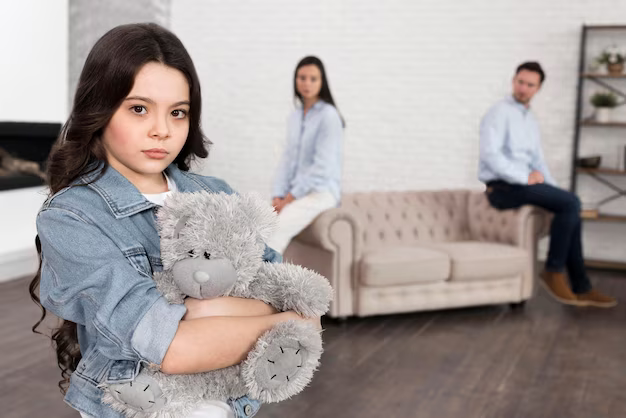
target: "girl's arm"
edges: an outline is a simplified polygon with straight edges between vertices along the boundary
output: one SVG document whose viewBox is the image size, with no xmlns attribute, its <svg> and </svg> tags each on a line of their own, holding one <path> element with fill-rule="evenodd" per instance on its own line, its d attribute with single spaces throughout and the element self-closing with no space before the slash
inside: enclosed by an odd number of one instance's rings
<svg viewBox="0 0 626 418">
<path fill-rule="evenodd" d="M 213 317 L 181 321 L 187 310 L 183 305 L 172 305 L 159 293 L 148 271 L 141 269 L 132 251 L 123 252 L 99 227 L 79 212 L 66 208 L 47 208 L 37 216 L 37 227 L 42 246 L 42 279 L 40 287 L 40 297 L 44 306 L 57 316 L 86 326 L 101 335 L 97 340 L 98 349 L 115 357 L 162 365 L 166 373 L 189 373 L 215 369 L 235 364 L 244 359 L 259 337 L 277 323 L 293 319 L 303 320 L 293 312 L 262 316 L 242 317 Z M 281 256 L 275 255 L 269 258 L 279 260 Z"/>
<path fill-rule="evenodd" d="M 204 372 L 226 367 L 237 364 L 244 360 L 261 335 L 278 323 L 290 320 L 303 320 L 298 315 L 292 312 L 283 312 L 279 314 L 256 317 L 215 317 L 201 318 L 180 322 L 178 329 L 161 364 L 161 371 L 168 374 L 183 374 Z M 308 320 L 319 328 L 319 317 Z"/>
<path fill-rule="evenodd" d="M 121 359 L 161 364 L 182 319 L 186 312 L 184 305 L 170 303 L 158 292 L 144 255 L 140 254 L 140 247 L 121 250 L 105 231 L 112 226 L 95 224 L 84 212 L 72 209 L 71 200 L 59 204 L 54 200 L 37 215 L 37 229 L 41 243 L 42 255 L 40 297 L 43 306 L 57 316 L 84 326 L 92 333 L 98 350 L 113 359 Z"/>
<path fill-rule="evenodd" d="M 183 318 L 185 320 L 189 320 L 206 317 L 225 316 L 245 317 L 246 316 L 262 316 L 271 315 L 277 313 L 276 309 L 260 300 L 231 297 L 217 297 L 219 298 L 204 300 L 192 298 L 187 298 L 185 301 L 187 312 Z"/>
</svg>

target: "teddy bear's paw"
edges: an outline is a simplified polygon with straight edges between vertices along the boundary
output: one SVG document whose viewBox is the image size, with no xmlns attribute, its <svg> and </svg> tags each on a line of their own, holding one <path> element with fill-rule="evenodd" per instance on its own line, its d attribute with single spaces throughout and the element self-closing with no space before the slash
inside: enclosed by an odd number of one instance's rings
<svg viewBox="0 0 626 418">
<path fill-rule="evenodd" d="M 278 387 L 287 383 L 292 379 L 296 379 L 300 371 L 308 356 L 308 352 L 297 341 L 289 339 L 285 339 L 282 341 L 277 341 L 267 349 L 260 362 L 260 366 L 264 375 L 267 379 L 266 383 L 270 386 Z"/>
<path fill-rule="evenodd" d="M 321 337 L 318 331 L 311 326 L 300 321 L 291 321 L 279 324 L 262 336 L 254 350 L 250 354 L 243 366 L 243 376 L 251 396 L 264 402 L 277 402 L 288 398 L 302 391 L 311 380 L 313 373 L 318 366 L 321 353 Z"/>
<path fill-rule="evenodd" d="M 328 311 L 330 302 L 333 297 L 333 290 L 326 278 L 311 270 L 296 265 L 285 263 L 264 263 L 260 271 L 261 278 L 255 281 L 251 290 L 251 295 L 270 295 L 265 299 L 274 301 L 273 305 L 281 311 L 294 311 L 303 317 L 318 317 L 323 315 Z"/>
<path fill-rule="evenodd" d="M 118 384 L 112 384 L 107 387 L 107 392 L 117 403 L 135 411 L 149 413 L 155 412 L 159 410 L 165 405 L 166 401 L 161 389 L 154 379 L 147 375 L 143 374 L 138 374 L 134 381 Z"/>
</svg>

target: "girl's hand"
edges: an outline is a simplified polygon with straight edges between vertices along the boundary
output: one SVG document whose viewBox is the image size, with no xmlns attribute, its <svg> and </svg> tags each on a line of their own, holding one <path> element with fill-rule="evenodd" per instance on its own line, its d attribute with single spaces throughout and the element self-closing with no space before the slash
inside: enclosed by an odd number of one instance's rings
<svg viewBox="0 0 626 418">
<path fill-rule="evenodd" d="M 312 318 L 302 318 L 304 321 L 309 323 L 312 325 L 313 325 L 316 330 L 320 331 L 322 330 L 321 321 L 321 317 L 314 317 Z"/>
<path fill-rule="evenodd" d="M 298 320 L 302 321 L 307 322 L 314 326 L 314 328 L 318 330 L 322 330 L 321 321 L 321 317 L 306 318 L 299 315 L 293 311 L 288 311 L 283 314 L 289 315 L 289 320 Z"/>
</svg>

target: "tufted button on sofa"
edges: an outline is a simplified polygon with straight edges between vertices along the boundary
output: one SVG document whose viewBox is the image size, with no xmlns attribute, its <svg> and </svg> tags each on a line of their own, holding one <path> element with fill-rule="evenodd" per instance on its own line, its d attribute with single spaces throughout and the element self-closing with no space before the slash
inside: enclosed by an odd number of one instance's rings
<svg viewBox="0 0 626 418">
<path fill-rule="evenodd" d="M 285 259 L 312 269 L 328 278 L 335 291 L 335 299 L 328 314 L 333 317 L 362 316 L 478 305 L 524 302 L 532 296 L 536 267 L 537 240 L 549 230 L 550 219 L 547 213 L 535 207 L 527 206 L 515 210 L 499 211 L 490 206 L 483 192 L 464 190 L 380 192 L 345 194 L 340 207 L 324 212 L 307 228 L 294 238 L 284 253 Z"/>
</svg>

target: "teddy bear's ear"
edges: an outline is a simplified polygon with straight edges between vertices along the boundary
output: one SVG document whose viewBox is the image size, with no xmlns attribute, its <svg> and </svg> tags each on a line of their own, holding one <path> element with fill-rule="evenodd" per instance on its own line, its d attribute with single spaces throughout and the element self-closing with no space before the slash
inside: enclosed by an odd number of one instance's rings
<svg viewBox="0 0 626 418">
<path fill-rule="evenodd" d="M 270 203 L 265 200 L 255 193 L 245 193 L 241 195 L 241 202 L 242 208 L 250 224 L 251 228 L 258 231 L 263 240 L 267 241 L 277 226 L 278 218 Z"/>
<path fill-rule="evenodd" d="M 207 192 L 186 193 L 182 192 L 174 192 L 166 198 L 164 205 L 157 213 L 158 226 L 161 237 L 167 239 L 177 239 L 182 229 L 189 220 L 203 203 L 206 197 Z"/>
</svg>

